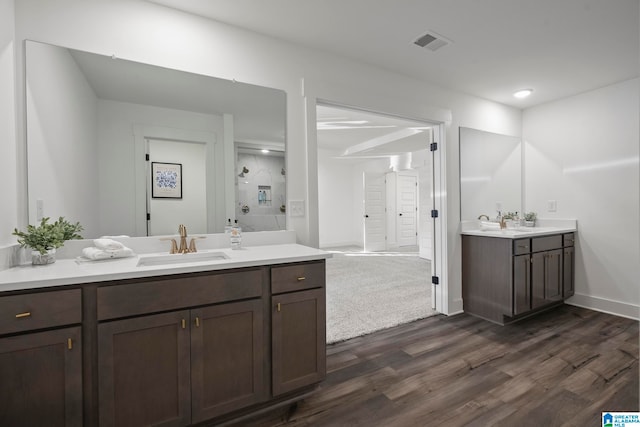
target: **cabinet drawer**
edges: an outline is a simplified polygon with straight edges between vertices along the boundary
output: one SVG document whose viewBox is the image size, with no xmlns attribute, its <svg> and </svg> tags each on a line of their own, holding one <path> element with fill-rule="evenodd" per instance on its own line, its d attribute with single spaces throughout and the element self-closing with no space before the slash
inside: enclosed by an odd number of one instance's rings
<svg viewBox="0 0 640 427">
<path fill-rule="evenodd" d="M 562 235 L 552 235 L 554 236 L 537 237 L 532 239 L 532 251 L 535 252 L 550 250 L 555 249 L 562 248 Z"/>
<path fill-rule="evenodd" d="M 513 254 L 516 255 L 527 254 L 531 252 L 531 239 L 518 239 L 513 241 Z"/>
<path fill-rule="evenodd" d="M 81 289 L 59 291 L 33 293 L 29 294 L 0 297 L 0 334 L 12 333 L 72 324 L 81 323 L 82 319 Z"/>
<path fill-rule="evenodd" d="M 134 283 L 101 287 L 97 291 L 97 312 L 98 320 L 103 320 L 209 304 L 258 297 L 262 296 L 263 268 L 252 269 L 223 273 L 198 275 L 186 277 L 171 277 Z"/>
<path fill-rule="evenodd" d="M 563 236 L 563 247 L 569 247 L 574 246 L 575 240 L 575 238 L 574 233 L 565 233 Z"/>
<path fill-rule="evenodd" d="M 271 268 L 271 289 L 273 294 L 323 287 L 325 286 L 325 261 L 317 262 L 305 263 L 281 266 Z"/>
</svg>

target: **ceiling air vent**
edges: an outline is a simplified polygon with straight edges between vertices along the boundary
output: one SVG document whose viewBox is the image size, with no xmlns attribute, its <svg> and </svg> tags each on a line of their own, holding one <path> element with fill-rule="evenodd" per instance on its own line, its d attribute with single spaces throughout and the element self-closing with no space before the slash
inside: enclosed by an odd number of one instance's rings
<svg viewBox="0 0 640 427">
<path fill-rule="evenodd" d="M 415 44 L 421 47 L 426 48 L 432 51 L 435 51 L 451 43 L 451 42 L 442 36 L 432 31 L 431 30 L 414 41 L 414 45 Z"/>
</svg>

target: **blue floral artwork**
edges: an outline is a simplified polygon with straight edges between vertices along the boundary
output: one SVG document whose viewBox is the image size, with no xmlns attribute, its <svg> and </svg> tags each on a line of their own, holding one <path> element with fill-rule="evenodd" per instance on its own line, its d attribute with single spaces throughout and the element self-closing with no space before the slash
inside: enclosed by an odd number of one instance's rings
<svg viewBox="0 0 640 427">
<path fill-rule="evenodd" d="M 152 162 L 152 198 L 182 198 L 182 165 L 173 163 L 160 163 Z"/>
<path fill-rule="evenodd" d="M 156 185 L 160 188 L 176 188 L 177 184 L 177 172 L 173 171 L 165 170 L 156 171 Z"/>
</svg>

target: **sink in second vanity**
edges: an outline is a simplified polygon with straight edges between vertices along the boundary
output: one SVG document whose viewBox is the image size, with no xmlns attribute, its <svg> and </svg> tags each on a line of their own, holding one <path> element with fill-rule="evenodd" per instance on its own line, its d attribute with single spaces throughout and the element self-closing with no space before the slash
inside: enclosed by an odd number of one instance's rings
<svg viewBox="0 0 640 427">
<path fill-rule="evenodd" d="M 196 253 L 178 254 L 165 254 L 143 255 L 138 259 L 137 267 L 154 266 L 171 265 L 188 263 L 217 261 L 229 259 L 228 255 L 222 252 L 194 252 Z"/>
</svg>

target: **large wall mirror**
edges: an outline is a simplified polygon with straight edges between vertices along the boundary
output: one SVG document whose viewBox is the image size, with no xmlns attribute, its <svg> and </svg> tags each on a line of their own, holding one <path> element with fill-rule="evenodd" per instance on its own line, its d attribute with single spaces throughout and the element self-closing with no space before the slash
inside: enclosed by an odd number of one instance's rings
<svg viewBox="0 0 640 427">
<path fill-rule="evenodd" d="M 83 223 L 86 238 L 108 235 L 138 236 L 175 234 L 179 224 L 186 224 L 189 235 L 222 232 L 228 219 L 236 219 L 245 231 L 285 230 L 285 132 L 286 94 L 280 90 L 220 79 L 31 41 L 26 41 L 26 90 L 29 223 L 35 223 L 43 216 L 62 217 Z"/>
<path fill-rule="evenodd" d="M 459 141 L 460 145 L 460 176 L 461 220 L 474 220 L 484 214 L 492 218 L 497 217 L 497 211 L 506 212 L 522 212 L 522 155 L 520 138 L 487 132 L 469 128 L 460 127 Z"/>
</svg>

